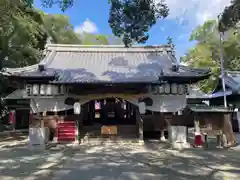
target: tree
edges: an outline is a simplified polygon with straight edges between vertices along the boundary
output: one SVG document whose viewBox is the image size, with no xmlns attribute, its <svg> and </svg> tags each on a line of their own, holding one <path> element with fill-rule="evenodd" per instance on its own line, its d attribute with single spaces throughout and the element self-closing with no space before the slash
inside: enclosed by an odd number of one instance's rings
<svg viewBox="0 0 240 180">
<path fill-rule="evenodd" d="M 204 92 L 208 92 L 213 90 L 216 86 L 219 79 L 220 71 L 220 63 L 219 40 L 218 24 L 214 19 L 212 21 L 206 21 L 203 25 L 198 27 L 192 32 L 190 37 L 190 41 L 197 41 L 196 46 L 190 49 L 187 53 L 182 59 L 182 61 L 190 66 L 198 68 L 211 68 L 213 75 L 209 79 L 199 83 L 199 85 Z M 223 42 L 224 69 L 229 70 L 240 70 L 240 52 L 239 48 L 240 42 L 240 36 L 239 32 L 236 33 L 233 29 L 229 29 L 227 38 Z"/>
<path fill-rule="evenodd" d="M 93 34 L 84 32 L 79 35 L 80 37 L 81 43 L 84 45 L 120 45 L 122 43 L 121 39 L 116 37 L 112 35 L 97 34 Z"/>
<path fill-rule="evenodd" d="M 50 14 L 46 14 L 40 11 L 43 21 L 43 25 L 45 30 L 51 38 L 53 42 L 53 43 L 66 44 L 80 44 L 81 42 L 78 35 L 74 32 L 74 27 L 70 24 L 69 19 L 69 17 L 64 15 L 58 14 L 53 14 L 55 15 Z"/>
<path fill-rule="evenodd" d="M 236 26 L 237 24 L 240 20 L 240 0 L 232 0 L 231 5 L 226 7 L 225 8 L 220 19 L 219 29 L 222 33 L 223 32 Z"/>
<path fill-rule="evenodd" d="M 173 41 L 172 37 L 168 36 L 167 39 L 167 43 L 172 49 L 172 54 L 175 55 L 175 45 Z"/>
<path fill-rule="evenodd" d="M 111 6 L 109 16 L 109 24 L 112 29 L 114 35 L 123 39 L 123 44 L 127 47 L 131 46 L 134 42 L 141 43 L 145 43 L 149 36 L 148 32 L 153 25 L 156 24 L 157 20 L 163 18 L 167 17 L 169 11 L 166 5 L 161 0 L 158 4 L 153 0 L 144 1 L 146 0 L 111 0 L 110 2 Z"/>
<path fill-rule="evenodd" d="M 20 66 L 25 65 L 26 59 L 30 58 L 32 60 L 36 60 L 39 54 L 39 50 L 44 48 L 43 43 L 39 43 L 41 39 L 41 41 L 46 41 L 46 35 L 42 28 L 43 21 L 42 20 L 40 14 L 33 9 L 28 7 L 23 1 L 17 0 L 13 2 L 8 0 L 2 0 L 0 3 L 1 14 L 0 21 L 0 70 L 4 66 L 16 66 L 14 65 Z M 11 61 L 16 58 L 19 59 L 16 61 Z"/>
</svg>

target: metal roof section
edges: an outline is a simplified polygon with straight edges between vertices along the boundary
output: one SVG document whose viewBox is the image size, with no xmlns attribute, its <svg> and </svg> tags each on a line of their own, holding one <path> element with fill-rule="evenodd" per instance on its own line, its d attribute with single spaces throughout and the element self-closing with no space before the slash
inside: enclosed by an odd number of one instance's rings
<svg viewBox="0 0 240 180">
<path fill-rule="evenodd" d="M 214 112 L 212 113 L 220 112 L 224 113 L 225 112 L 233 112 L 234 110 L 233 108 L 229 107 L 225 108 L 227 107 L 219 106 L 213 106 L 201 105 L 195 104 L 197 105 L 187 105 L 188 108 L 194 112 Z"/>
<path fill-rule="evenodd" d="M 234 91 L 239 92 L 240 90 L 240 72 L 238 71 L 227 71 L 225 77 L 225 84 L 229 87 Z"/>
<path fill-rule="evenodd" d="M 240 71 L 226 71 L 224 75 L 224 78 L 226 89 L 233 92 L 234 93 L 238 93 L 236 94 L 240 93 Z M 223 92 L 222 83 L 222 78 L 220 75 L 220 77 L 217 88 L 213 91 L 213 93 L 222 92 Z"/>
<path fill-rule="evenodd" d="M 180 65 L 177 70 L 173 70 L 173 65 L 178 65 L 175 57 L 172 53 L 172 48 L 169 46 L 135 46 L 128 48 L 121 46 L 98 45 L 98 46 L 75 45 L 53 44 L 49 44 L 46 49 L 46 56 L 39 64 L 28 67 L 12 69 L 5 69 L 3 72 L 8 75 L 24 77 L 47 77 L 56 76 L 58 80 L 54 83 L 77 83 L 81 82 L 86 83 L 91 82 L 112 82 L 116 83 L 133 82 L 157 82 L 161 76 L 172 78 L 177 77 L 183 77 L 187 78 L 208 76 L 210 71 L 208 70 L 191 69 Z"/>
</svg>

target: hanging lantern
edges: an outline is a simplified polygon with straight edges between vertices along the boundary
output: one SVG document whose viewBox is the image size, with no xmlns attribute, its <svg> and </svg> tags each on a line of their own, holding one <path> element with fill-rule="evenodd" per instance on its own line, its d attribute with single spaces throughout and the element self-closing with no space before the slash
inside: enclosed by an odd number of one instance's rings
<svg viewBox="0 0 240 180">
<path fill-rule="evenodd" d="M 146 104 L 143 102 L 141 102 L 137 105 L 139 106 L 139 110 L 140 114 L 145 114 L 146 110 Z"/>
<path fill-rule="evenodd" d="M 28 84 L 26 86 L 26 92 L 28 96 L 31 96 L 32 94 L 32 85 Z"/>
<path fill-rule="evenodd" d="M 171 85 L 171 90 L 172 94 L 177 94 L 178 92 L 178 88 L 177 90 L 178 87 L 176 83 L 172 84 Z"/>
<path fill-rule="evenodd" d="M 38 95 L 39 93 L 39 85 L 38 84 L 34 84 L 33 87 L 33 95 Z"/>
<path fill-rule="evenodd" d="M 185 86 L 185 93 L 188 94 L 189 94 L 190 90 L 190 88 L 191 88 L 189 84 L 188 84 L 186 85 Z"/>
<path fill-rule="evenodd" d="M 165 84 L 165 93 L 168 94 L 170 93 L 170 84 Z"/>
<path fill-rule="evenodd" d="M 64 87 L 66 86 L 62 85 L 59 87 L 59 94 L 63 95 L 64 93 Z"/>
<path fill-rule="evenodd" d="M 40 84 L 40 93 L 41 95 L 45 95 L 46 93 L 46 85 L 42 84 L 41 86 Z"/>
<path fill-rule="evenodd" d="M 157 86 L 153 86 L 152 89 L 152 93 L 154 94 L 158 94 L 158 87 Z"/>
<path fill-rule="evenodd" d="M 52 87 L 49 83 L 46 87 L 46 95 L 52 95 Z"/>
<path fill-rule="evenodd" d="M 78 102 L 76 102 L 76 104 L 75 102 L 73 106 L 74 110 L 74 114 L 80 114 L 81 112 L 81 104 Z"/>
<path fill-rule="evenodd" d="M 152 86 L 150 85 L 147 86 L 147 91 L 148 93 L 152 93 Z"/>
<path fill-rule="evenodd" d="M 51 87 L 52 93 L 52 95 L 58 95 L 58 86 L 54 85 L 50 85 L 53 87 Z"/>
<path fill-rule="evenodd" d="M 185 91 L 185 89 L 184 85 L 180 84 L 179 86 L 178 84 L 178 94 L 183 95 Z"/>
<path fill-rule="evenodd" d="M 164 86 L 162 85 L 161 84 L 158 88 L 159 94 L 164 94 Z"/>
<path fill-rule="evenodd" d="M 182 115 L 182 111 L 180 110 L 177 112 L 179 116 Z"/>
</svg>

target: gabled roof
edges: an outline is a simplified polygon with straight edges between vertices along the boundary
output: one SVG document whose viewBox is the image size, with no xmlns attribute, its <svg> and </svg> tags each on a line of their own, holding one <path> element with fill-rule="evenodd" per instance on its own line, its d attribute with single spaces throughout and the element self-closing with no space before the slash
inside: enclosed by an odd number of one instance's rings
<svg viewBox="0 0 240 180">
<path fill-rule="evenodd" d="M 168 46 L 135 46 L 130 48 L 126 48 L 123 46 L 94 46 L 72 45 L 51 44 L 47 46 L 45 58 L 37 65 L 22 68 L 12 69 L 5 69 L 3 73 L 6 75 L 24 77 L 56 77 L 55 83 L 103 82 L 111 82 L 115 83 L 128 82 L 155 82 L 159 81 L 159 78 L 164 76 L 167 80 L 180 77 L 191 78 L 195 77 L 195 79 L 199 80 L 199 78 L 205 78 L 209 76 L 209 70 L 200 70 L 187 68 L 183 66 L 179 66 L 179 70 L 177 71 L 173 69 L 173 65 L 178 65 L 175 57 L 172 53 L 172 48 Z"/>
</svg>

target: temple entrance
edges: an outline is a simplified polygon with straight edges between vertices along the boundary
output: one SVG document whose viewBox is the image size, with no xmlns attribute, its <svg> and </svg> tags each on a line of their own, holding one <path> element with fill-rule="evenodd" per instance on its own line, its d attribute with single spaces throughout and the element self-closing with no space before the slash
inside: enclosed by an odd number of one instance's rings
<svg viewBox="0 0 240 180">
<path fill-rule="evenodd" d="M 136 118 L 135 105 L 132 104 L 122 99 L 118 98 L 106 98 L 104 99 L 92 100 L 82 105 L 82 125 L 80 129 L 80 133 L 82 136 L 82 138 L 86 137 L 116 137 L 135 138 L 137 137 Z"/>
<path fill-rule="evenodd" d="M 109 125 L 135 125 L 136 123 L 136 116 L 134 110 L 134 105 L 124 100 L 117 98 L 107 98 L 105 99 L 101 99 L 89 101 L 88 103 L 84 104 L 82 108 L 83 108 L 83 125 L 86 126 L 90 126 L 94 124 Z"/>
</svg>

